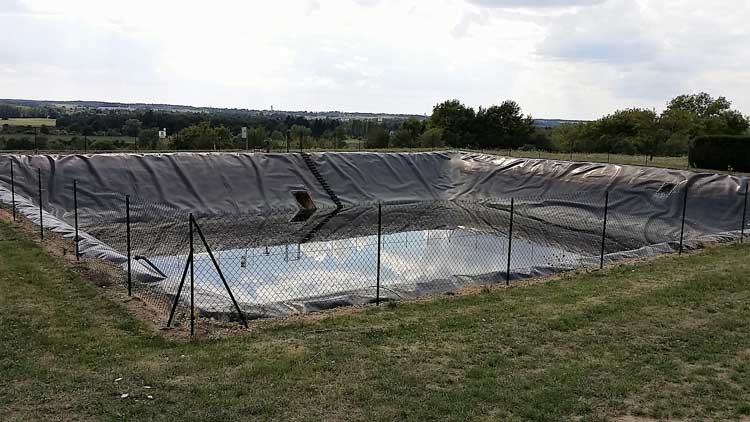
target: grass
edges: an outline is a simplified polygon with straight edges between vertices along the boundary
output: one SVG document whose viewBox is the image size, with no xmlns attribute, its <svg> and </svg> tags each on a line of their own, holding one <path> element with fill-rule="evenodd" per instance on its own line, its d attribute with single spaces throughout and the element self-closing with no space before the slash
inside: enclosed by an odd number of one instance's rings
<svg viewBox="0 0 750 422">
<path fill-rule="evenodd" d="M 57 124 L 55 119 L 39 118 L 10 118 L 6 120 L 0 120 L 0 126 L 7 124 L 7 125 L 12 126 L 26 126 L 39 127 L 44 126 L 53 127 Z"/>
<path fill-rule="evenodd" d="M 477 294 L 418 303 L 393 304 L 357 312 L 267 324 L 240 335 L 221 338 L 175 339 L 160 335 L 87 280 L 81 279 L 4 221 L 0 225 L 0 415 L 0 420 L 404 420 L 605 420 L 626 415 L 644 418 L 746 419 L 750 413 L 750 269 L 749 246 L 728 246 L 685 257 L 671 256 L 594 273 L 568 275 L 546 283 L 511 289 L 486 289 Z"/>
</svg>

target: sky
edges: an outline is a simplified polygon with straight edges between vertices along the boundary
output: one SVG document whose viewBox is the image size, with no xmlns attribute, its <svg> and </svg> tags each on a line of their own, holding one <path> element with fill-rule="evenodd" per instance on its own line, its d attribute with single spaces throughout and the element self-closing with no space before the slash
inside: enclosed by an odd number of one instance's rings
<svg viewBox="0 0 750 422">
<path fill-rule="evenodd" d="M 487 106 L 511 99 L 518 102 L 526 113 L 538 118 L 593 119 L 622 108 L 639 107 L 662 110 L 670 98 L 683 93 L 707 92 L 728 97 L 740 111 L 750 115 L 750 2 L 743 0 L 424 0 L 297 0 L 253 1 L 131 0 L 0 0 L 0 98 L 119 101 L 276 110 L 347 111 L 429 114 L 436 103 L 455 97 L 471 107 Z"/>
</svg>

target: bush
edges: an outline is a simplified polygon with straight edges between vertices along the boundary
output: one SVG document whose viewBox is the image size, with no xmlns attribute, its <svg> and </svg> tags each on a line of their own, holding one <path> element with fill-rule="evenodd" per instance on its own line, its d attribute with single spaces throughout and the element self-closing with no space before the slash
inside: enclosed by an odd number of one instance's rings
<svg viewBox="0 0 750 422">
<path fill-rule="evenodd" d="M 735 171 L 747 172 L 750 171 L 750 136 L 738 136 L 720 135 L 718 136 L 707 136 L 696 138 L 689 154 L 689 161 L 694 167 L 701 168 L 719 170 L 725 171 L 731 168 Z"/>
<path fill-rule="evenodd" d="M 24 137 L 25 138 L 16 138 L 10 137 L 12 138 L 7 138 L 5 146 L 5 150 L 33 150 L 35 146 L 33 139 Z"/>
<path fill-rule="evenodd" d="M 110 151 L 115 149 L 115 145 L 111 140 L 105 139 L 99 139 L 101 140 L 97 140 L 90 144 L 89 148 L 92 150 L 103 151 Z"/>
</svg>

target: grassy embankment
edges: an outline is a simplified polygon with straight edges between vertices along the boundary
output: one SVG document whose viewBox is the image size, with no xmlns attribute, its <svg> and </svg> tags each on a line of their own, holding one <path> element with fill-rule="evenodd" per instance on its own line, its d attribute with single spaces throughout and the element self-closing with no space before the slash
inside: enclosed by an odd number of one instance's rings
<svg viewBox="0 0 750 422">
<path fill-rule="evenodd" d="M 750 246 L 728 246 L 685 257 L 672 256 L 587 274 L 571 274 L 543 283 L 510 289 L 489 289 L 470 295 L 394 305 L 261 325 L 249 332 L 223 338 L 169 338 L 133 316 L 121 302 L 89 280 L 83 280 L 6 223 L 0 225 L 0 420 L 361 420 L 559 420 L 563 419 L 602 420 L 621 417 L 747 419 L 750 409 Z"/>
</svg>

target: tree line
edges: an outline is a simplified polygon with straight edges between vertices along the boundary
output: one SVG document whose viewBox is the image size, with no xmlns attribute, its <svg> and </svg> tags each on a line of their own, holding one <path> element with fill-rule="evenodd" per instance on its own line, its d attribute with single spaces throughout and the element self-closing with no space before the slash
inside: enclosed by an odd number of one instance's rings
<svg viewBox="0 0 750 422">
<path fill-rule="evenodd" d="M 552 128 L 537 128 L 531 116 L 523 113 L 519 103 L 509 100 L 487 107 L 472 108 L 453 98 L 435 105 L 429 118 L 355 119 L 308 118 L 281 113 L 263 115 L 237 111 L 197 112 L 144 110 L 110 110 L 92 109 L 76 110 L 24 107 L 0 106 L 2 114 L 58 118 L 56 127 L 36 128 L 2 125 L 2 133 L 6 149 L 30 149 L 28 134 L 34 134 L 38 148 L 62 149 L 89 146 L 93 149 L 156 149 L 211 150 L 255 148 L 281 149 L 314 148 L 332 149 L 437 148 L 546 150 L 550 151 L 666 155 L 685 155 L 693 139 L 706 135 L 734 135 L 746 133 L 750 125 L 747 117 L 733 108 L 727 98 L 701 93 L 679 96 L 671 100 L 663 112 L 639 108 L 620 110 L 594 121 L 562 125 Z M 159 139 L 158 131 L 165 128 L 169 136 L 166 141 Z M 92 136 L 101 138 L 90 144 L 84 144 Z M 247 138 L 240 136 L 243 127 L 247 128 Z"/>
<path fill-rule="evenodd" d="M 731 102 L 724 97 L 715 98 L 706 93 L 679 95 L 671 100 L 663 112 L 659 114 L 652 110 L 636 108 L 620 110 L 591 122 L 561 126 L 552 131 L 550 135 L 553 148 L 560 150 L 578 152 L 613 153 L 674 156 L 687 154 L 693 141 L 698 137 L 712 135 L 741 135 L 747 133 L 750 123 L 747 117 L 737 110 L 732 109 Z"/>
</svg>

